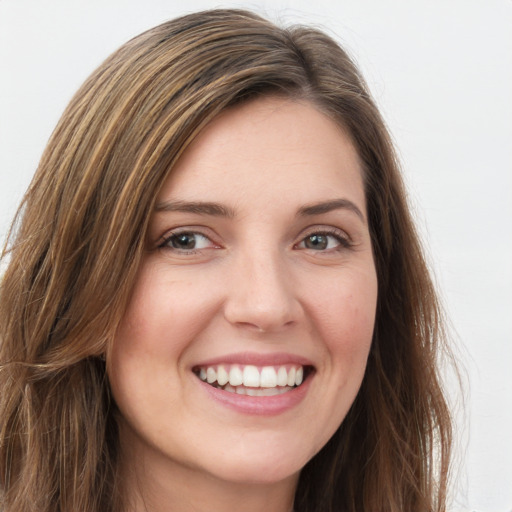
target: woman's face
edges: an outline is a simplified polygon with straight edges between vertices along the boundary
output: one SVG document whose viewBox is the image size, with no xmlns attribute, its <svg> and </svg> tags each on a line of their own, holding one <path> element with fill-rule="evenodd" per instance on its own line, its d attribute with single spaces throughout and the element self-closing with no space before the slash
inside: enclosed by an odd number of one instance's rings
<svg viewBox="0 0 512 512">
<path fill-rule="evenodd" d="M 182 471 L 232 482 L 267 483 L 295 479 L 303 466 L 319 451 L 343 421 L 361 385 L 372 337 L 377 295 L 377 282 L 367 221 L 361 165 L 351 141 L 338 126 L 309 103 L 265 97 L 227 111 L 214 120 L 187 149 L 160 191 L 150 223 L 147 247 L 132 296 L 116 337 L 108 362 L 110 383 L 121 414 L 122 450 L 151 473 L 175 477 Z"/>
</svg>

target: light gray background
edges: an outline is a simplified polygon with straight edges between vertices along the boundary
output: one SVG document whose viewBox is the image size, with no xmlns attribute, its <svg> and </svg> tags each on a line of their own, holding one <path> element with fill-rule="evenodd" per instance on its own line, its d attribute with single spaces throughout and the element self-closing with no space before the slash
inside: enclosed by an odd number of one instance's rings
<svg viewBox="0 0 512 512">
<path fill-rule="evenodd" d="M 112 51 L 129 38 L 158 23 L 190 11 L 221 6 L 250 7 L 278 21 L 316 24 L 335 34 L 358 61 L 383 112 L 398 146 L 418 223 L 457 337 L 460 355 L 466 367 L 469 383 L 465 416 L 459 419 L 460 472 L 453 511 L 506 512 L 512 510 L 512 378 L 509 373 L 512 355 L 512 0 L 316 0 L 235 2 L 150 0 L 0 0 L 0 236 L 3 240 L 16 207 L 34 171 L 43 148 L 66 103 L 87 75 Z"/>
</svg>

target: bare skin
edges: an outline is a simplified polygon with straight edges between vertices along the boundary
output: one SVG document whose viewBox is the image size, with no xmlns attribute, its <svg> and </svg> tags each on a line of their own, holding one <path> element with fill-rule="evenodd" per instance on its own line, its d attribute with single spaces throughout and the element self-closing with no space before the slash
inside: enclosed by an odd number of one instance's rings
<svg viewBox="0 0 512 512">
<path fill-rule="evenodd" d="M 121 414 L 121 447 L 125 486 L 132 512 L 224 512 L 228 510 L 291 512 L 300 470 L 322 448 L 341 424 L 361 386 L 372 338 L 377 296 L 377 281 L 366 215 L 366 205 L 360 161 L 350 139 L 335 123 L 308 103 L 269 97 L 227 110 L 205 128 L 182 156 L 159 193 L 149 227 L 147 250 L 128 306 L 107 361 L 113 393 Z M 236 382 L 238 370 L 244 382 Z M 265 371 L 270 380 L 263 383 Z"/>
</svg>

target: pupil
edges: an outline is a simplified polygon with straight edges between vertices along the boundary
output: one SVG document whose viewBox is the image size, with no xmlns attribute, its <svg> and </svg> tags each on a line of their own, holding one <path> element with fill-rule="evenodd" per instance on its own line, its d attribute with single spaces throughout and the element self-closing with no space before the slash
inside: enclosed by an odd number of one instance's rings
<svg viewBox="0 0 512 512">
<path fill-rule="evenodd" d="M 174 237 L 173 242 L 173 247 L 183 249 L 193 249 L 195 246 L 195 240 L 194 235 L 188 234 L 179 234 Z"/>
<path fill-rule="evenodd" d="M 312 235 L 308 237 L 307 238 L 305 243 L 306 247 L 313 249 L 325 249 L 327 246 L 327 237 L 323 235 Z"/>
</svg>

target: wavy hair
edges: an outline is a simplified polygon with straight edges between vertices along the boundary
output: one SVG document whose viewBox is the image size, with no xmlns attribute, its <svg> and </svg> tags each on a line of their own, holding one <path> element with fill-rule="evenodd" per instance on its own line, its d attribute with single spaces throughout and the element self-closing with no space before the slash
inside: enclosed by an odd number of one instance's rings
<svg viewBox="0 0 512 512">
<path fill-rule="evenodd" d="M 277 95 L 309 101 L 349 132 L 362 161 L 369 222 L 378 279 L 378 302 L 374 336 L 362 387 L 345 420 L 325 447 L 302 470 L 294 501 L 296 512 L 444 511 L 445 507 L 451 440 L 451 422 L 439 376 L 439 358 L 446 348 L 442 315 L 408 207 L 398 165 L 388 131 L 360 73 L 345 51 L 330 37 L 315 29 L 301 26 L 281 28 L 252 13 L 240 10 L 212 10 L 184 16 L 156 27 L 132 39 L 113 54 L 86 80 L 66 109 L 49 142 L 21 206 L 3 256 L 10 259 L 0 287 L 0 506 L 4 512 L 121 512 L 122 504 L 118 470 L 119 451 L 116 407 L 110 393 L 103 354 L 107 352 L 128 301 L 144 249 L 146 231 L 157 193 L 177 160 L 201 129 L 224 109 L 262 95 Z"/>
</svg>

